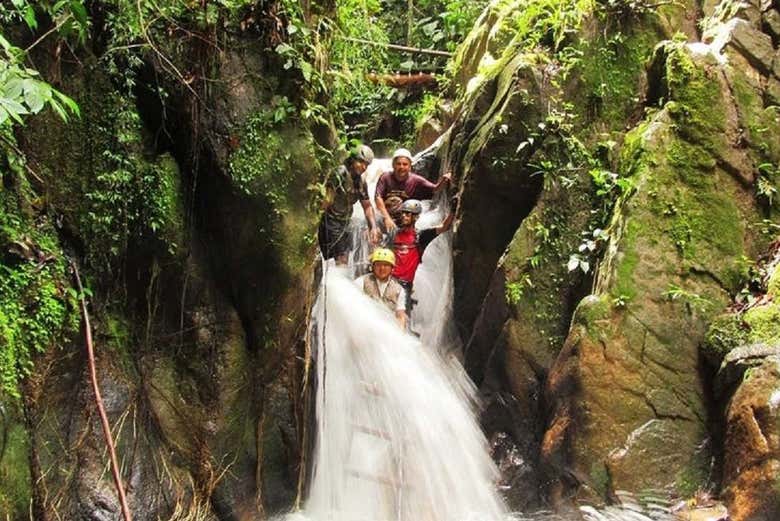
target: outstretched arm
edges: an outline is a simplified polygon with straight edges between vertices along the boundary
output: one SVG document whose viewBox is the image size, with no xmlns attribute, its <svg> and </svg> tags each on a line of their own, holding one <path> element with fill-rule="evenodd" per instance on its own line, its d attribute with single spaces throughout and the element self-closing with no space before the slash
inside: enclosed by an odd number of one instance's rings
<svg viewBox="0 0 780 521">
<path fill-rule="evenodd" d="M 395 229 L 396 226 L 393 220 L 389 214 L 384 203 L 384 199 L 379 195 L 375 195 L 375 203 L 378 210 L 382 216 L 385 226 L 386 231 L 389 232 Z"/>
<path fill-rule="evenodd" d="M 435 185 L 433 189 L 435 193 L 439 191 L 446 186 L 449 185 L 452 179 L 452 172 L 448 170 L 448 172 L 441 176 Z"/>
<path fill-rule="evenodd" d="M 376 224 L 373 207 L 371 205 L 369 200 L 361 200 L 360 202 L 364 212 L 366 219 L 369 231 L 369 237 L 371 244 L 376 244 L 379 240 L 379 231 Z"/>
<path fill-rule="evenodd" d="M 448 231 L 451 227 L 454 220 L 454 212 L 451 211 L 442 223 L 436 229 L 436 234 L 438 235 Z"/>
</svg>

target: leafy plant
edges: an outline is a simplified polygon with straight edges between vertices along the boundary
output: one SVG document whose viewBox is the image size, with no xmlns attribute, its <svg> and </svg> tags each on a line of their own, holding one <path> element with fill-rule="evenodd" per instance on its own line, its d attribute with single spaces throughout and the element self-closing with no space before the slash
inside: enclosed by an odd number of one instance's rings
<svg viewBox="0 0 780 521">
<path fill-rule="evenodd" d="M 772 163 L 764 163 L 758 166 L 758 176 L 756 182 L 756 193 L 758 197 L 767 201 L 769 206 L 772 206 L 777 193 L 777 184 L 780 179 L 780 165 L 776 165 Z"/>
<path fill-rule="evenodd" d="M 79 115 L 79 107 L 72 99 L 52 87 L 46 82 L 41 80 L 37 71 L 22 65 L 25 52 L 11 44 L 0 34 L 0 126 L 9 125 L 13 123 L 22 124 L 25 116 L 38 113 L 47 105 L 53 108 L 62 119 L 67 121 L 70 113 Z"/>
<path fill-rule="evenodd" d="M 668 301 L 681 301 L 685 303 L 689 310 L 696 310 L 702 313 L 706 313 L 712 308 L 714 304 L 711 300 L 696 293 L 690 292 L 677 285 L 670 283 L 667 289 L 662 294 Z"/>
</svg>

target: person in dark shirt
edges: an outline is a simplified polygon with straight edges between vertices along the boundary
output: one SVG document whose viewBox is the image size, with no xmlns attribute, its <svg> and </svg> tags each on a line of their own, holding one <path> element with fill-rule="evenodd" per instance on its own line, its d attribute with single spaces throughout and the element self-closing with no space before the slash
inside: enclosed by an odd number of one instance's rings
<svg viewBox="0 0 780 521">
<path fill-rule="evenodd" d="M 393 170 L 382 175 L 377 183 L 375 197 L 375 204 L 382 218 L 385 230 L 389 233 L 396 229 L 400 223 L 401 214 L 400 209 L 402 203 L 408 199 L 424 200 L 432 198 L 434 194 L 451 182 L 452 174 L 448 172 L 441 176 L 437 183 L 433 183 L 411 171 L 412 158 L 410 151 L 402 148 L 395 151 L 392 157 Z"/>
<path fill-rule="evenodd" d="M 325 180 L 326 193 L 323 203 L 323 213 L 318 231 L 319 246 L 325 259 L 334 258 L 338 264 L 346 264 L 348 252 L 353 248 L 349 225 L 352 215 L 354 203 L 359 201 L 363 209 L 368 226 L 370 243 L 376 244 L 379 238 L 379 232 L 377 228 L 365 180 L 361 177 L 374 158 L 373 152 L 367 145 L 360 145 L 353 150 L 343 164 Z"/>
<path fill-rule="evenodd" d="M 413 282 L 417 269 L 422 261 L 422 256 L 426 247 L 439 235 L 450 229 L 455 215 L 451 211 L 440 226 L 417 231 L 415 225 L 422 210 L 422 205 L 419 200 L 409 199 L 403 202 L 400 209 L 401 217 L 401 226 L 389 235 L 389 244 L 395 255 L 395 264 L 392 274 L 406 291 L 407 301 L 406 305 L 407 315 L 411 310 L 411 297 Z"/>
</svg>

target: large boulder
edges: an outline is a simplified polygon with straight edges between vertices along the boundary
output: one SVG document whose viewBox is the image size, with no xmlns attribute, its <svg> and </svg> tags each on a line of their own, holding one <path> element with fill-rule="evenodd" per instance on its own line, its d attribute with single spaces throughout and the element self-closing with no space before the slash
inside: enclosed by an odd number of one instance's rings
<svg viewBox="0 0 780 521">
<path fill-rule="evenodd" d="M 752 361 L 749 367 L 742 366 L 742 380 L 728 405 L 725 418 L 724 462 L 723 473 L 724 490 L 723 495 L 729 506 L 732 521 L 770 521 L 780 517 L 780 417 L 777 412 L 780 401 L 780 346 L 775 346 L 773 353 Z M 724 361 L 724 370 L 728 370 L 731 364 L 737 364 L 737 357 Z M 739 370 L 732 367 L 732 373 Z"/>
<path fill-rule="evenodd" d="M 733 146 L 725 139 L 739 122 L 728 117 L 731 100 L 718 57 L 705 47 L 675 43 L 658 48 L 654 65 L 663 84 L 649 89 L 666 92 L 665 107 L 625 137 L 621 174 L 631 179 L 634 189 L 619 203 L 609 230 L 610 240 L 596 282 L 596 294 L 580 302 L 566 343 L 551 371 L 546 389 L 552 413 L 542 448 L 544 460 L 560 481 L 562 491 L 572 486 L 579 495 L 603 497 L 621 489 L 664 488 L 691 495 L 707 478 L 712 451 L 708 430 L 704 384 L 700 378 L 698 348 L 705 336 L 707 322 L 727 304 L 739 283 L 739 261 L 744 255 L 755 256 L 753 234 L 743 223 L 759 220 L 757 202 L 743 189 L 741 179 L 720 166 L 719 155 Z"/>
</svg>

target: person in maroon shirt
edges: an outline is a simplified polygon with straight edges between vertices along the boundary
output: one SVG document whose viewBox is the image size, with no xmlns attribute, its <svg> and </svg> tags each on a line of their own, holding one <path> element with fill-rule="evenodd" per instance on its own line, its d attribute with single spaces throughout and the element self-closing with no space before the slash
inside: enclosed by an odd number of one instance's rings
<svg viewBox="0 0 780 521">
<path fill-rule="evenodd" d="M 411 311 L 411 300 L 412 286 L 417 269 L 422 261 L 422 256 L 426 247 L 439 235 L 450 229 L 455 215 L 452 211 L 439 226 L 422 230 L 418 232 L 415 227 L 418 218 L 422 210 L 422 205 L 419 200 L 409 199 L 402 204 L 400 209 L 401 217 L 401 225 L 395 231 L 390 233 L 388 242 L 395 255 L 395 264 L 392 274 L 406 291 L 406 304 L 407 316 Z"/>
<path fill-rule="evenodd" d="M 433 183 L 411 171 L 412 158 L 410 151 L 402 148 L 395 151 L 392 157 L 392 172 L 387 172 L 382 175 L 376 185 L 375 198 L 375 204 L 383 219 L 385 230 L 389 233 L 396 229 L 400 223 L 401 216 L 400 207 L 402 203 L 408 199 L 415 199 L 420 200 L 431 199 L 433 195 L 449 183 L 452 177 L 452 173 L 448 172 L 441 176 L 437 182 Z"/>
</svg>

